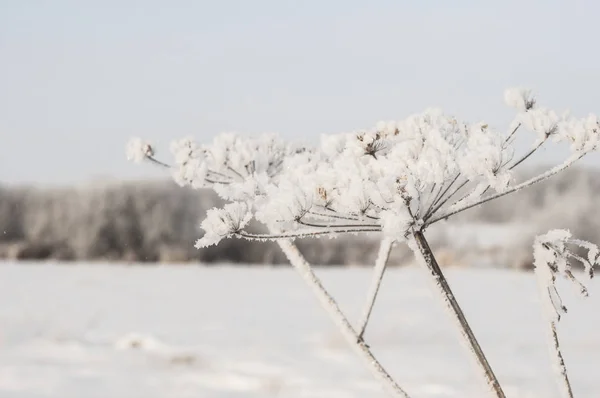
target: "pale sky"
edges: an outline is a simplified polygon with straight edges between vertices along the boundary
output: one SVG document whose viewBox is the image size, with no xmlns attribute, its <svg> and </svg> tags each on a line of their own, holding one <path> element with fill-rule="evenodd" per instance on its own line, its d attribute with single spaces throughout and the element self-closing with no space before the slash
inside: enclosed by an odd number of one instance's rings
<svg viewBox="0 0 600 398">
<path fill-rule="evenodd" d="M 214 1 L 46 1 L 0 0 L 0 182 L 70 183 L 99 178 L 124 178 L 162 175 L 150 165 L 142 167 L 126 162 L 123 147 L 130 136 L 143 136 L 155 142 L 166 160 L 170 141 L 190 134 L 203 141 L 222 131 L 278 132 L 287 137 L 314 141 L 321 133 L 349 131 L 373 126 L 378 120 L 400 119 L 434 105 L 469 121 L 484 120 L 504 131 L 513 113 L 503 105 L 503 89 L 516 85 L 534 88 L 541 104 L 583 116 L 590 112 L 600 113 L 600 64 L 598 19 L 600 3 L 592 0 L 412 1 L 389 0 L 349 1 L 224 0 Z M 544 151 L 533 162 L 560 162 L 559 151 Z M 599 155 L 589 163 L 600 165 Z"/>
</svg>

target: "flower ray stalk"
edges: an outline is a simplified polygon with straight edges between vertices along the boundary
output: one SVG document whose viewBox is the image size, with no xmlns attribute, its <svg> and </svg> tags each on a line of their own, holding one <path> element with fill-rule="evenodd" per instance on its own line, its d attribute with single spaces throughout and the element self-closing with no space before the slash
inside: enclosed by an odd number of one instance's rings
<svg viewBox="0 0 600 398">
<path fill-rule="evenodd" d="M 487 385 L 496 398 L 502 398 L 506 397 L 493 371 L 468 322 L 435 258 L 431 249 L 422 231 L 418 230 L 412 233 L 408 238 L 407 242 L 409 246 L 414 253 L 417 260 L 423 267 L 427 269 L 435 286 L 435 288 L 441 296 L 452 317 L 457 323 L 463 341 L 473 355 L 479 368 L 483 374 Z"/>
<path fill-rule="evenodd" d="M 492 200 L 496 199 L 515 192 L 539 182 L 543 181 L 566 169 L 578 160 L 585 156 L 587 152 L 578 152 L 571 156 L 561 164 L 547 171 L 520 184 L 518 184 L 504 191 L 500 192 L 479 200 L 473 203 L 466 204 L 458 208 L 436 217 L 426 222 L 427 226 L 456 214 Z"/>
</svg>

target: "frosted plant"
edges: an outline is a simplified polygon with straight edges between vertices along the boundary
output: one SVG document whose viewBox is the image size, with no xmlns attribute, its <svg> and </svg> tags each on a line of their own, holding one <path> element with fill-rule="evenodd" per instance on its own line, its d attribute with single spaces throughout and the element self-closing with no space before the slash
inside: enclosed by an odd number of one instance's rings
<svg viewBox="0 0 600 398">
<path fill-rule="evenodd" d="M 263 239 L 257 236 L 246 233 L 242 230 L 263 206 L 264 199 L 280 188 L 292 195 L 280 198 L 281 207 L 276 207 L 276 203 L 271 203 L 278 218 L 292 220 L 302 217 L 307 205 L 312 202 L 312 194 L 284 177 L 284 170 L 294 169 L 299 174 L 316 172 L 315 150 L 285 144 L 276 135 L 265 135 L 253 138 L 243 137 L 229 132 L 216 137 L 210 145 L 200 145 L 189 137 L 172 143 L 171 150 L 174 156 L 174 165 L 170 166 L 154 157 L 155 151 L 150 145 L 137 138 L 131 140 L 127 147 L 127 158 L 138 162 L 144 159 L 170 169 L 176 182 L 183 186 L 198 188 L 211 188 L 222 198 L 229 202 L 221 209 L 211 208 L 200 226 L 206 233 L 195 245 L 201 247 L 217 244 L 220 240 L 233 236 L 246 237 L 250 239 Z M 292 265 L 303 278 L 357 354 L 392 396 L 406 398 L 410 397 L 392 378 L 373 355 L 369 346 L 362 340 L 362 332 L 357 332 L 340 309 L 336 301 L 327 291 L 308 263 L 290 240 L 278 240 L 278 244 Z M 382 241 L 382 249 L 386 254 L 386 258 L 377 262 L 385 264 L 390 247 Z M 265 222 L 273 233 L 278 231 L 276 223 Z"/>
<path fill-rule="evenodd" d="M 126 152 L 127 159 L 135 162 L 139 163 L 145 159 L 149 158 L 153 158 L 154 154 L 151 144 L 144 141 L 140 138 L 132 138 L 127 145 Z"/>
<path fill-rule="evenodd" d="M 224 238 L 231 236 L 232 232 L 237 233 L 249 222 L 252 216 L 247 206 L 242 202 L 235 202 L 225 205 L 223 209 L 214 208 L 207 211 L 207 215 L 205 219 L 201 224 L 201 228 L 207 231 L 204 237 L 197 242 L 197 247 L 202 247 L 217 243 Z"/>
<path fill-rule="evenodd" d="M 552 230 L 544 235 L 536 237 L 533 247 L 535 272 L 537 276 L 543 303 L 546 308 L 549 321 L 549 330 L 554 363 L 555 367 L 559 373 L 562 381 L 560 385 L 564 397 L 572 398 L 573 394 L 564 359 L 562 355 L 557 329 L 557 323 L 561 320 L 561 316 L 567 312 L 556 287 L 556 277 L 561 276 L 572 282 L 578 289 L 581 294 L 587 297 L 588 293 L 587 289 L 574 275 L 572 271 L 572 263 L 579 264 L 583 266 L 587 275 L 590 279 L 594 276 L 594 266 L 600 265 L 600 252 L 597 246 L 591 243 L 572 238 L 571 233 L 567 230 Z M 587 256 L 580 256 L 573 250 L 577 248 L 587 250 Z"/>
<path fill-rule="evenodd" d="M 580 119 L 539 107 L 530 90 L 512 89 L 505 92 L 506 103 L 516 109 L 517 113 L 507 132 L 497 130 L 483 122 L 469 123 L 434 108 L 398 121 L 379 122 L 371 129 L 323 136 L 316 147 L 301 147 L 285 144 L 274 136 L 246 137 L 230 134 L 218 135 L 211 145 L 199 146 L 186 143 L 176 145 L 176 180 L 197 187 L 211 186 L 221 197 L 237 205 L 211 211 L 208 222 L 202 223 L 206 236 L 198 241 L 198 247 L 219 243 L 220 239 L 231 237 L 259 240 L 277 240 L 293 265 L 300 271 L 351 344 L 368 363 L 371 354 L 363 339 L 392 244 L 406 242 L 418 261 L 431 277 L 434 288 L 440 295 L 491 392 L 498 398 L 505 395 L 425 238 L 426 228 L 470 208 L 512 193 L 555 175 L 597 148 L 600 137 L 598 119 L 593 115 Z M 351 233 L 380 233 L 382 241 L 366 305 L 357 329 L 352 328 L 337 306 L 293 245 L 292 240 L 299 237 L 330 237 Z M 514 181 L 513 170 L 549 141 L 570 143 L 571 153 L 564 162 L 541 174 L 522 182 Z M 513 147 L 514 136 L 524 128 L 534 133 L 532 148 L 518 157 Z M 370 367 L 394 396 L 407 396 L 378 365 Z M 252 218 L 269 227 L 267 234 L 254 234 L 243 228 Z"/>
</svg>

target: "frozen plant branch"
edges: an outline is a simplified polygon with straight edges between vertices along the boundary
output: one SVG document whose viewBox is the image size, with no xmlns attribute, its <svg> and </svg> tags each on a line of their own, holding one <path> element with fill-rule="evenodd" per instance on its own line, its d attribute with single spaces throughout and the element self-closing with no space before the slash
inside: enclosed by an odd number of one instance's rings
<svg viewBox="0 0 600 398">
<path fill-rule="evenodd" d="M 350 234 L 369 232 L 379 232 L 381 229 L 355 228 L 357 229 L 348 228 L 346 229 L 322 230 L 305 230 L 293 233 L 265 234 L 255 234 L 246 232 L 242 230 L 234 231 L 225 236 L 235 235 L 249 240 L 262 241 L 272 240 L 274 241 L 301 238 L 307 238 L 325 236 L 329 235 Z"/>
<path fill-rule="evenodd" d="M 323 135 L 318 146 L 310 147 L 286 143 L 275 135 L 245 136 L 230 133 L 218 134 L 210 144 L 200 145 L 188 138 L 173 143 L 174 166 L 170 167 L 177 183 L 195 188 L 211 188 L 227 203 L 222 209 L 211 209 L 201 226 L 206 234 L 197 242 L 198 247 L 214 244 L 231 237 L 253 240 L 276 240 L 296 269 L 301 271 L 326 308 L 348 340 L 361 343 L 383 277 L 390 243 L 407 241 L 435 283 L 435 288 L 450 311 L 486 382 L 497 398 L 503 398 L 504 394 L 422 233 L 428 226 L 473 207 L 513 193 L 545 180 L 567 168 L 587 154 L 597 149 L 600 142 L 600 122 L 595 114 L 579 119 L 538 106 L 529 90 L 518 88 L 505 91 L 505 102 L 518 111 L 507 136 L 483 122 L 467 123 L 436 109 L 430 109 L 398 121 L 380 122 L 373 128 L 339 134 Z M 357 333 L 352 329 L 330 297 L 295 248 L 291 240 L 302 237 L 332 237 L 342 234 L 355 234 L 380 231 L 383 240 L 366 304 Z M 511 185 L 513 169 L 528 158 L 551 137 L 553 142 L 570 143 L 572 155 L 562 164 L 522 183 Z M 537 145 L 514 162 L 514 137 L 521 128 L 537 134 Z M 137 138 L 128 145 L 128 157 L 135 161 L 149 160 L 164 167 L 166 163 L 157 161 L 152 147 Z M 564 251 L 554 243 L 541 245 L 543 249 L 574 262 L 582 260 L 576 253 Z M 267 234 L 253 234 L 243 229 L 253 219 L 269 227 Z M 393 394 L 401 394 L 384 370 L 374 372 Z M 548 294 L 559 308 L 563 306 L 553 286 L 549 286 Z M 378 365 L 358 344 L 359 355 L 378 369 Z M 566 268 L 561 274 L 575 283 L 576 277 Z M 590 248 L 574 239 L 567 244 Z"/>
<path fill-rule="evenodd" d="M 511 140 L 517 132 L 520 127 L 521 127 L 521 123 L 518 123 L 515 127 L 507 137 L 504 142 L 505 144 L 509 144 L 511 141 Z"/>
<path fill-rule="evenodd" d="M 586 287 L 570 272 L 573 259 L 584 267 L 589 278 L 593 277 L 594 267 L 600 264 L 600 252 L 597 246 L 589 242 L 573 239 L 569 230 L 551 230 L 546 234 L 536 237 L 533 247 L 534 257 L 534 267 L 548 320 L 548 329 L 550 337 L 550 346 L 553 362 L 561 381 L 558 385 L 564 398 L 573 398 L 573 393 L 566 366 L 562 353 L 557 330 L 557 325 L 562 315 L 566 313 L 567 309 L 564 305 L 556 287 L 556 276 L 562 276 L 576 285 L 582 295 L 587 296 L 588 292 Z M 587 250 L 587 259 L 572 252 L 571 246 L 579 247 Z"/>
<path fill-rule="evenodd" d="M 542 146 L 546 141 L 547 140 L 542 140 L 537 144 L 528 152 L 511 166 L 510 167 L 509 169 L 511 170 L 515 168 L 519 165 L 526 160 Z"/>
<path fill-rule="evenodd" d="M 292 245 L 292 243 L 284 240 L 278 242 L 280 246 L 293 266 L 310 288 L 325 310 L 338 327 L 346 341 L 362 360 L 375 377 L 392 397 L 405 398 L 410 398 L 408 394 L 401 388 L 387 372 L 372 353 L 369 347 L 355 331 L 333 298 L 324 287 L 309 265 L 300 254 L 296 246 Z"/>
<path fill-rule="evenodd" d="M 547 171 L 520 184 L 514 186 L 504 191 L 496 193 L 485 198 L 477 200 L 473 202 L 462 205 L 436 217 L 426 223 L 426 225 L 430 225 L 471 208 L 518 191 L 534 184 L 545 180 L 555 175 L 571 166 L 574 163 L 586 155 L 588 152 L 583 152 L 579 153 L 576 153 L 571 156 L 563 163 Z"/>
<path fill-rule="evenodd" d="M 374 268 L 372 274 L 372 279 L 367 296 L 367 300 L 358 324 L 358 337 L 362 340 L 374 306 L 383 278 L 394 241 L 389 238 L 384 238 L 381 242 Z"/>
<path fill-rule="evenodd" d="M 334 299 L 327 291 L 304 258 L 289 238 L 307 236 L 317 236 L 325 234 L 350 233 L 369 230 L 355 225 L 350 225 L 340 230 L 330 230 L 307 231 L 291 233 L 272 233 L 268 235 L 251 234 L 242 230 L 252 215 L 250 211 L 252 205 L 240 201 L 231 203 L 220 209 L 210 209 L 201 225 L 206 232 L 204 237 L 197 242 L 198 247 L 218 243 L 221 239 L 232 236 L 242 237 L 252 240 L 276 239 L 278 244 L 292 265 L 311 289 L 326 311 L 339 328 L 349 344 L 359 356 L 391 396 L 399 398 L 410 398 L 406 392 L 395 382 L 373 355 L 369 347 L 356 333 Z M 213 170 L 204 157 L 198 156 L 196 144 L 188 140 L 184 140 L 172 145 L 179 165 L 179 174 L 175 178 L 184 185 L 216 187 L 213 178 L 231 178 L 226 172 L 230 172 L 237 176 L 243 192 L 250 187 L 255 195 L 254 201 L 266 193 L 252 181 L 256 174 L 248 174 L 249 169 L 254 173 L 260 170 L 261 164 L 255 160 L 240 162 L 238 164 L 252 165 L 249 168 L 245 166 L 247 177 L 233 168 L 229 163 L 236 154 L 226 149 L 226 161 L 218 160 L 223 158 L 216 149 L 205 149 L 226 169 L 221 171 Z M 174 168 L 153 158 L 154 152 L 150 146 L 134 139 L 127 149 L 133 151 L 137 161 L 145 159 L 170 169 Z M 277 177 L 276 169 L 284 165 L 278 160 L 270 160 L 266 166 L 268 178 Z M 252 195 L 237 195 L 233 192 L 219 191 L 216 192 L 228 199 L 241 196 L 247 199 Z M 360 220 L 359 219 L 328 214 L 325 218 Z M 256 144 L 252 143 L 248 146 L 256 148 Z M 203 162 L 194 161 L 202 157 Z M 253 183 L 247 188 L 247 182 Z"/>
</svg>

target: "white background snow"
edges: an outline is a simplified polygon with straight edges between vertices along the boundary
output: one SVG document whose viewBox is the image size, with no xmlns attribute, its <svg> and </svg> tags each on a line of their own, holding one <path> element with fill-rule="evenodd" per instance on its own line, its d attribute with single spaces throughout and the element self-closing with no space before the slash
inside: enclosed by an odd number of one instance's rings
<svg viewBox="0 0 600 398">
<path fill-rule="evenodd" d="M 147 267 L 94 264 L 65 265 L 0 263 L 0 398 L 59 398 L 246 397 L 385 397 L 377 383 L 349 349 L 300 278 L 290 268 L 167 266 Z M 447 315 L 429 289 L 429 282 L 419 268 L 413 266 L 388 270 L 366 337 L 376 355 L 414 398 L 482 398 L 487 394 Z M 504 388 L 510 398 L 552 398 L 558 396 L 548 358 L 542 314 L 534 274 L 503 270 L 448 269 L 448 277 Z M 600 368 L 600 341 L 598 337 L 600 294 L 598 283 L 591 283 L 591 297 L 580 299 L 570 286 L 561 286 L 569 311 L 559 326 L 575 392 L 578 398 L 597 398 L 600 394 L 597 372 Z M 317 270 L 351 319 L 358 319 L 370 278 L 370 268 L 321 269 Z"/>
</svg>

